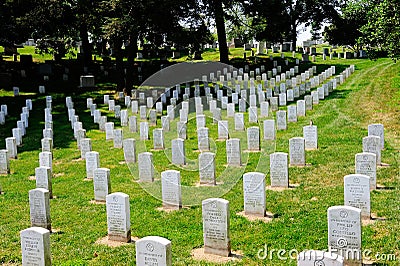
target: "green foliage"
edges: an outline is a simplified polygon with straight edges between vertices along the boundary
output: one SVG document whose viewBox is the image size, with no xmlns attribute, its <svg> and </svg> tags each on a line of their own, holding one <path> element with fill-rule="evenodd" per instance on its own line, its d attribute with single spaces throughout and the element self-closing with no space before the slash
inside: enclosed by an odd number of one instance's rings
<svg viewBox="0 0 400 266">
<path fill-rule="evenodd" d="M 332 24 L 326 27 L 324 31 L 324 36 L 326 41 L 333 45 L 345 45 L 352 46 L 355 50 L 358 45 L 358 39 L 361 35 L 360 28 L 362 26 L 366 23 L 368 11 L 371 7 L 370 6 L 370 0 L 356 0 L 350 1 L 342 8 L 342 14 L 334 20 Z"/>
<path fill-rule="evenodd" d="M 25 18 L 26 20 L 25 14 L 33 7 L 34 3 L 33 1 L 0 1 L 0 26 L 1 30 L 0 39 L 0 45 L 5 46 L 11 46 L 15 44 L 21 43 L 30 37 L 31 32 L 29 23 L 26 23 Z"/>
<path fill-rule="evenodd" d="M 376 59 L 379 55 L 379 51 L 383 51 L 387 52 L 389 56 L 396 60 L 400 58 L 400 4 L 398 0 L 382 0 L 373 6 L 373 8 L 368 12 L 367 23 L 361 27 L 362 36 L 360 38 L 360 42 L 367 47 L 371 58 Z"/>
<path fill-rule="evenodd" d="M 246 1 L 245 8 L 246 12 L 253 18 L 253 25 L 257 30 L 256 38 L 260 40 L 265 40 L 273 42 L 281 42 L 285 40 L 295 42 L 297 38 L 297 27 L 304 23 L 307 26 L 313 24 L 314 28 L 319 28 L 322 22 L 330 21 L 337 17 L 337 13 L 336 9 L 339 5 L 339 1 L 321 0 L 300 0 L 296 1 L 290 0 L 280 1 L 276 0 L 270 1 L 252 0 L 250 1 Z"/>
</svg>

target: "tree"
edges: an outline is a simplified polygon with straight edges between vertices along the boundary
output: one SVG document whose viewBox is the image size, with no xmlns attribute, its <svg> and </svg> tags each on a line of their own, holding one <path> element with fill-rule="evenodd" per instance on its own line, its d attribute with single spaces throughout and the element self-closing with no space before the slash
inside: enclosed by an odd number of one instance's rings
<svg viewBox="0 0 400 266">
<path fill-rule="evenodd" d="M 53 54 L 56 60 L 60 59 L 64 55 L 75 47 L 76 33 L 74 25 L 74 17 L 71 6 L 69 3 L 63 1 L 45 0 L 39 0 L 34 2 L 34 4 L 30 10 L 22 17 L 20 19 L 21 24 L 28 25 L 27 27 L 31 33 L 31 37 L 37 40 L 36 52 L 42 53 Z"/>
<path fill-rule="evenodd" d="M 362 35 L 359 39 L 360 42 L 367 47 L 369 56 L 374 59 L 378 57 L 377 51 L 382 50 L 387 52 L 389 56 L 396 61 L 396 60 L 400 58 L 400 6 L 398 0 L 381 0 L 370 9 L 367 16 L 367 23 L 361 27 L 360 32 L 361 30 Z"/>
<path fill-rule="evenodd" d="M 246 5 L 247 7 L 247 12 L 254 17 L 254 27 L 258 27 L 260 30 L 257 35 L 258 39 L 262 39 L 274 42 L 281 42 L 284 40 L 291 41 L 294 50 L 296 46 L 297 36 L 298 35 L 297 28 L 302 24 L 309 26 L 313 23 L 317 29 L 323 22 L 329 21 L 337 17 L 337 11 L 336 9 L 339 5 L 339 0 L 285 0 L 281 1 L 275 0 L 268 1 L 256 0 L 249 0 Z"/>
<path fill-rule="evenodd" d="M 254 29 L 256 39 L 261 41 L 262 40 L 266 40 L 272 42 L 282 42 L 287 35 L 290 31 L 290 24 L 282 1 L 276 0 L 269 1 L 257 0 L 252 0 L 245 3 L 244 8 L 245 14 L 253 18 L 250 27 Z"/>
<path fill-rule="evenodd" d="M 82 55 L 84 67 L 90 65 L 92 58 L 93 45 L 89 41 L 89 33 L 97 39 L 101 38 L 102 32 L 101 28 L 104 23 L 104 12 L 101 0 L 68 0 L 71 8 L 72 13 L 74 14 L 73 27 L 76 28 L 77 34 L 76 38 L 80 40 L 82 44 L 80 52 Z"/>
<path fill-rule="evenodd" d="M 224 13 L 222 0 L 214 0 L 212 5 L 214 10 L 214 17 L 217 31 L 219 48 L 220 58 L 220 62 L 225 63 L 229 63 L 229 53 L 227 45 L 225 26 L 225 15 Z"/>
<path fill-rule="evenodd" d="M 238 39 L 242 43 L 247 43 L 255 38 L 256 31 L 252 26 L 253 22 L 252 22 L 254 18 L 246 14 L 243 5 L 236 3 L 230 9 L 226 10 L 226 30 L 228 39 Z"/>
<path fill-rule="evenodd" d="M 104 3 L 104 9 L 108 11 L 105 15 L 107 18 L 103 28 L 104 32 L 104 37 L 109 40 L 113 48 L 116 57 L 117 79 L 117 90 L 129 90 L 133 87 L 134 65 L 135 58 L 138 49 L 137 45 L 138 39 L 152 45 L 154 49 L 158 49 L 161 45 L 172 42 L 177 32 L 181 32 L 182 26 L 178 23 L 186 9 L 186 0 L 183 5 L 177 0 L 153 0 L 149 1 L 131 0 L 113 0 Z M 124 70 L 123 61 L 124 51 L 128 58 L 126 73 L 126 81 L 124 77 Z M 125 44 L 125 52 L 121 47 Z"/>
<path fill-rule="evenodd" d="M 0 1 L 0 26 L 1 30 L 0 39 L 0 45 L 6 47 L 10 47 L 16 44 L 21 43 L 30 37 L 30 28 L 29 24 L 25 22 L 24 18 L 29 10 L 33 8 L 34 4 L 32 1 Z"/>
<path fill-rule="evenodd" d="M 361 27 L 366 24 L 368 11 L 371 9 L 371 5 L 370 0 L 354 0 L 347 3 L 341 10 L 342 14 L 335 19 L 331 25 L 325 27 L 324 32 L 324 37 L 326 41 L 333 45 L 349 46 L 353 47 L 354 51 L 360 49 L 358 40 L 362 34 L 360 30 Z"/>
</svg>

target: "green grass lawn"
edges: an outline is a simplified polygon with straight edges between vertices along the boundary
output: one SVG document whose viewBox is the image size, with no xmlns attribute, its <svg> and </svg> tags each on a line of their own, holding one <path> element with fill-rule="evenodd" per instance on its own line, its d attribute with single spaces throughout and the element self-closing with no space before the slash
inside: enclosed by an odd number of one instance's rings
<svg viewBox="0 0 400 266">
<path fill-rule="evenodd" d="M 377 183 L 387 188 L 371 192 L 371 212 L 384 219 L 363 227 L 362 240 L 363 249 L 369 249 L 374 254 L 394 254 L 400 259 L 399 153 L 400 149 L 400 66 L 389 59 L 370 60 L 334 60 L 322 61 L 321 55 L 317 61 L 319 72 L 332 64 L 342 67 L 355 63 L 356 71 L 348 80 L 304 117 L 300 117 L 297 123 L 288 123 L 288 130 L 278 132 L 276 141 L 262 143 L 262 153 L 243 153 L 242 159 L 245 164 L 243 168 L 231 170 L 225 167 L 225 142 L 215 141 L 218 180 L 233 182 L 233 186 L 221 191 L 218 187 L 207 192 L 230 201 L 231 249 L 243 252 L 243 259 L 229 265 L 296 265 L 295 260 L 279 260 L 277 255 L 264 260 L 258 258 L 257 253 L 267 245 L 268 249 L 284 250 L 327 249 L 327 207 L 343 204 L 343 177 L 354 172 L 354 155 L 362 151 L 362 138 L 367 135 L 367 126 L 371 123 L 384 123 L 386 147 L 382 154 L 382 161 L 391 165 L 377 170 Z M 113 248 L 94 244 L 98 239 L 107 236 L 107 225 L 105 205 L 90 204 L 93 197 L 93 182 L 85 180 L 85 161 L 77 160 L 80 156 L 68 118 L 64 94 L 52 94 L 54 127 L 53 192 L 55 198 L 51 200 L 52 228 L 56 231 L 50 236 L 53 265 L 133 265 L 135 261 L 135 244 Z M 73 95 L 74 105 L 88 137 L 92 139 L 93 150 L 100 152 L 100 167 L 111 168 L 112 192 L 124 192 L 130 196 L 132 236 L 141 238 L 150 235 L 162 236 L 172 241 L 172 259 L 174 265 L 214 265 L 210 263 L 194 261 L 190 256 L 191 250 L 203 246 L 201 206 L 193 205 L 176 212 L 166 213 L 156 210 L 163 204 L 155 195 L 159 194 L 159 188 L 149 187 L 146 192 L 137 181 L 136 165 L 120 164 L 124 159 L 122 149 L 113 149 L 113 142 L 105 142 L 105 134 L 99 131 L 86 107 L 86 98 L 91 96 L 103 112 L 119 128 L 120 124 L 102 103 L 103 95 L 112 91 L 99 91 Z M 18 148 L 18 160 L 11 160 L 11 174 L 0 177 L 0 183 L 4 192 L 0 197 L 0 261 L 7 265 L 21 264 L 19 231 L 30 227 L 28 191 L 35 188 L 35 181 L 29 180 L 38 164 L 38 157 L 44 124 L 45 97 L 41 95 L 23 94 L 15 99 L 8 91 L 0 91 L 0 102 L 8 104 L 10 116 L 0 130 L 0 141 L 5 148 L 4 138 L 10 136 L 26 98 L 32 98 L 34 108 L 30 116 L 30 126 L 23 140 L 23 146 Z M 309 124 L 310 118 L 318 127 L 319 149 L 306 154 L 309 167 L 288 169 L 290 184 L 300 184 L 295 188 L 280 192 L 266 190 L 267 210 L 276 215 L 271 223 L 251 222 L 236 214 L 243 211 L 243 197 L 241 172 L 260 171 L 267 174 L 267 184 L 270 183 L 268 171 L 270 153 L 276 151 L 288 152 L 288 139 L 302 135 L 302 127 Z M 171 139 L 175 137 L 174 133 L 166 133 L 166 151 L 153 151 L 157 183 L 161 172 L 170 169 L 181 170 L 182 185 L 190 187 L 199 180 L 198 173 L 194 171 L 198 154 L 195 122 L 192 118 L 188 124 L 189 139 L 185 142 L 187 155 L 194 162 L 185 169 L 178 168 L 169 162 Z M 138 152 L 152 149 L 152 140 L 137 142 Z M 212 140 L 217 138 L 217 127 L 208 117 L 207 122 Z M 241 138 L 243 151 L 247 145 L 244 133 L 234 133 L 234 137 Z M 399 261 L 376 261 L 384 265 L 398 265 Z M 124 130 L 125 137 L 139 138 L 138 133 L 130 133 Z M 215 54 L 210 53 L 206 59 L 213 59 Z M 233 121 L 229 119 L 229 128 L 233 129 Z M 171 130 L 177 126 L 175 120 L 171 125 Z"/>
</svg>

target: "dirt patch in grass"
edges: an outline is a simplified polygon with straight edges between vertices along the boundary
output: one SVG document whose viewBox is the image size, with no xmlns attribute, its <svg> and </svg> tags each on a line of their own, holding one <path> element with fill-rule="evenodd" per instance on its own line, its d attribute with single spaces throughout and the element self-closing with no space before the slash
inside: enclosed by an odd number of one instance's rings
<svg viewBox="0 0 400 266">
<path fill-rule="evenodd" d="M 264 217 L 263 217 L 252 215 L 245 214 L 245 212 L 243 211 L 235 214 L 243 217 L 252 222 L 255 221 L 261 221 L 265 223 L 268 223 L 272 221 L 274 217 L 274 215 L 272 213 L 268 212 L 266 212 L 266 216 Z"/>
<path fill-rule="evenodd" d="M 291 189 L 294 189 L 300 186 L 299 184 L 290 184 L 289 187 L 285 188 L 286 187 L 277 187 L 267 186 L 266 189 L 268 190 L 280 192 Z"/>
<path fill-rule="evenodd" d="M 91 199 L 90 204 L 103 205 L 107 204 L 106 203 L 105 201 L 100 201 L 92 200 Z"/>
<path fill-rule="evenodd" d="M 192 250 L 191 255 L 194 260 L 211 262 L 214 263 L 227 263 L 229 262 L 241 260 L 243 257 L 243 253 L 240 251 L 232 251 L 230 256 L 229 257 L 225 257 L 212 254 L 205 254 L 204 252 L 204 248 L 199 248 Z"/>
<path fill-rule="evenodd" d="M 60 173 L 53 174 L 53 176 L 54 178 L 63 176 L 66 174 L 62 172 Z"/>
<path fill-rule="evenodd" d="M 113 241 L 108 239 L 108 236 L 105 236 L 105 237 L 98 239 L 95 243 L 95 244 L 100 245 L 106 245 L 106 246 L 114 248 L 114 247 L 118 247 L 127 245 L 131 245 L 135 243 L 135 242 L 140 239 L 137 237 L 131 237 L 131 241 L 129 242 L 125 242 Z"/>
</svg>

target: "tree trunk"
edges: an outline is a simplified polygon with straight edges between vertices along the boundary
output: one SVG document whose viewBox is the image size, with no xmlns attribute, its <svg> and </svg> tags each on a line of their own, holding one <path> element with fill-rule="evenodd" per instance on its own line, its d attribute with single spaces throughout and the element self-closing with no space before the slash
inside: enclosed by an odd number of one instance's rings
<svg viewBox="0 0 400 266">
<path fill-rule="evenodd" d="M 117 91 L 123 91 L 123 90 L 125 86 L 124 71 L 123 62 L 122 43 L 122 39 L 118 39 L 120 38 L 114 40 L 114 50 L 116 61 L 116 77 Z"/>
<path fill-rule="evenodd" d="M 297 39 L 297 26 L 294 22 L 292 25 L 292 51 L 296 51 Z"/>
<path fill-rule="evenodd" d="M 129 38 L 129 44 L 126 48 L 127 52 L 127 63 L 126 84 L 126 88 L 125 86 L 126 93 L 130 93 L 131 89 L 133 88 L 134 82 L 134 74 L 135 76 L 134 69 L 134 65 L 136 56 L 138 49 L 137 41 L 138 37 L 135 35 L 130 35 Z"/>
<path fill-rule="evenodd" d="M 214 8 L 215 20 L 218 38 L 219 48 L 220 58 L 220 62 L 225 63 L 229 63 L 228 47 L 227 46 L 226 35 L 224 17 L 224 13 L 222 4 L 222 0 L 214 0 Z"/>
<path fill-rule="evenodd" d="M 88 32 L 87 27 L 83 22 L 80 27 L 80 38 L 82 42 L 83 57 L 84 61 L 84 66 L 89 66 L 92 60 L 92 49 L 88 39 Z"/>
</svg>

